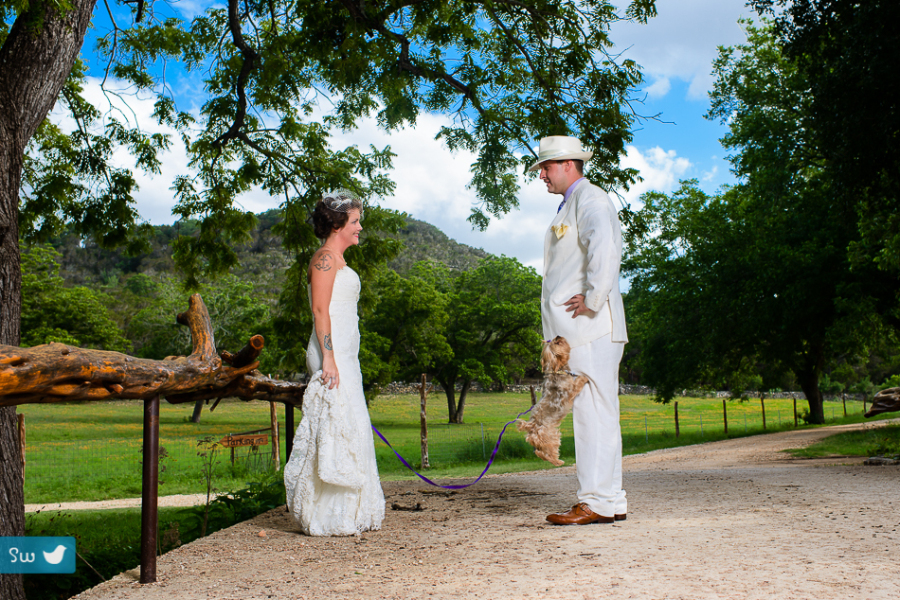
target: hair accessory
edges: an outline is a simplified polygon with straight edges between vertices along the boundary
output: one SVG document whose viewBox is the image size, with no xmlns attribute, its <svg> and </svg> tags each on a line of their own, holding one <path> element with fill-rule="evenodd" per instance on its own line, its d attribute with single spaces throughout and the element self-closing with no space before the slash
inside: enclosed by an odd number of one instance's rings
<svg viewBox="0 0 900 600">
<path fill-rule="evenodd" d="M 340 188 L 325 194 L 322 199 L 326 207 L 332 211 L 346 213 L 355 208 L 360 211 L 360 216 L 362 219 L 362 203 L 352 192 L 346 189 Z"/>
</svg>

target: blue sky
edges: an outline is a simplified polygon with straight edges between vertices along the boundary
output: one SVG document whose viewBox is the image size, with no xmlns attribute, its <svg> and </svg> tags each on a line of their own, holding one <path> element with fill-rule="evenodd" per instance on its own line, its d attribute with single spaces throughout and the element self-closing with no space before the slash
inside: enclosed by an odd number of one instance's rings
<svg viewBox="0 0 900 600">
<path fill-rule="evenodd" d="M 742 0 L 657 0 L 658 16 L 645 26 L 627 23 L 613 25 L 611 36 L 622 56 L 637 60 L 645 74 L 644 103 L 636 106 L 643 115 L 661 113 L 659 122 L 645 121 L 637 127 L 622 163 L 639 169 L 643 181 L 622 193 L 618 202 L 636 203 L 641 194 L 651 190 L 671 192 L 681 179 L 696 178 L 708 193 L 734 181 L 719 140 L 726 130 L 720 124 L 703 119 L 709 105 L 707 94 L 713 84 L 711 70 L 718 46 L 741 44 L 746 37 L 737 22 L 740 17 L 755 16 Z M 466 186 L 473 157 L 464 153 L 451 153 L 433 138 L 446 118 L 436 115 L 422 115 L 415 127 L 386 134 L 371 120 L 361 122 L 359 129 L 336 136 L 333 147 L 390 145 L 397 156 L 392 177 L 398 184 L 394 197 L 382 199 L 381 205 L 403 211 L 436 225 L 455 240 L 495 253 L 513 256 L 541 272 L 543 235 L 555 212 L 560 197 L 547 194 L 544 185 L 536 179 L 523 180 L 519 210 L 491 223 L 486 232 L 474 231 L 466 220 L 475 196 Z M 187 159 L 177 143 L 164 158 L 163 173 L 154 177 L 139 175 L 138 210 L 144 218 L 155 224 L 171 223 L 174 201 L 170 188 L 174 175 L 182 172 Z M 244 209 L 260 212 L 277 206 L 280 200 L 254 191 L 241 198 Z M 187 0 L 172 5 L 187 18 L 208 6 L 225 3 L 206 0 Z M 152 107 L 149 102 L 131 104 L 142 128 L 159 130 L 150 117 Z M 97 6 L 95 29 L 90 30 L 84 53 L 93 46 L 93 38 L 104 30 L 105 9 L 102 3 Z M 190 89 L 199 87 L 199 81 L 181 80 L 175 85 L 190 99 Z M 95 81 L 86 93 L 98 102 L 103 100 Z M 200 107 L 182 105 L 181 109 L 196 110 Z M 624 5 L 627 0 L 613 0 Z"/>
</svg>

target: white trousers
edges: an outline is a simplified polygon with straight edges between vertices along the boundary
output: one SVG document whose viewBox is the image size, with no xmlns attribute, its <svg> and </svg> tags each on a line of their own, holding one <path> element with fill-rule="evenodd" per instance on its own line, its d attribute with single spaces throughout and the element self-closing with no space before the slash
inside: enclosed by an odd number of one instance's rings
<svg viewBox="0 0 900 600">
<path fill-rule="evenodd" d="M 586 503 L 593 512 L 608 517 L 627 512 L 626 495 L 622 488 L 622 441 L 619 418 L 618 377 L 619 364 L 623 355 L 624 343 L 612 342 L 610 334 L 586 344 L 573 348 L 570 355 L 569 368 L 572 372 L 586 374 L 591 380 L 574 400 L 573 417 L 578 487 L 577 498 L 580 503 Z"/>
</svg>

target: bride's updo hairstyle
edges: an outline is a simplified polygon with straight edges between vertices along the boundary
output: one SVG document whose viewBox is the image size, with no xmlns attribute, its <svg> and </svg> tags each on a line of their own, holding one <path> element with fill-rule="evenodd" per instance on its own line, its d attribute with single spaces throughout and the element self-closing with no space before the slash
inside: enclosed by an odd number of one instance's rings
<svg viewBox="0 0 900 600">
<path fill-rule="evenodd" d="M 312 220 L 316 237 L 323 240 L 327 239 L 333 231 L 340 229 L 345 226 L 348 220 L 348 212 L 353 209 L 359 210 L 362 217 L 362 203 L 351 191 L 340 189 L 328 193 L 318 202 L 313 212 Z"/>
</svg>

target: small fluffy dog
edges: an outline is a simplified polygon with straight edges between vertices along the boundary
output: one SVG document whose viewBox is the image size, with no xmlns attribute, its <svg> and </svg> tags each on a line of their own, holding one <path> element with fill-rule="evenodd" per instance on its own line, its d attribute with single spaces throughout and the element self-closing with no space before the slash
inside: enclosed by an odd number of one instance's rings
<svg viewBox="0 0 900 600">
<path fill-rule="evenodd" d="M 559 458 L 559 449 L 561 441 L 559 426 L 562 420 L 571 412 L 575 398 L 589 381 L 587 376 L 573 374 L 567 370 L 570 351 L 570 347 L 565 338 L 558 336 L 545 344 L 541 356 L 541 361 L 544 377 L 541 400 L 534 407 L 529 421 L 517 420 L 517 429 L 527 432 L 526 441 L 534 447 L 537 456 L 557 466 L 564 464 Z"/>
</svg>

